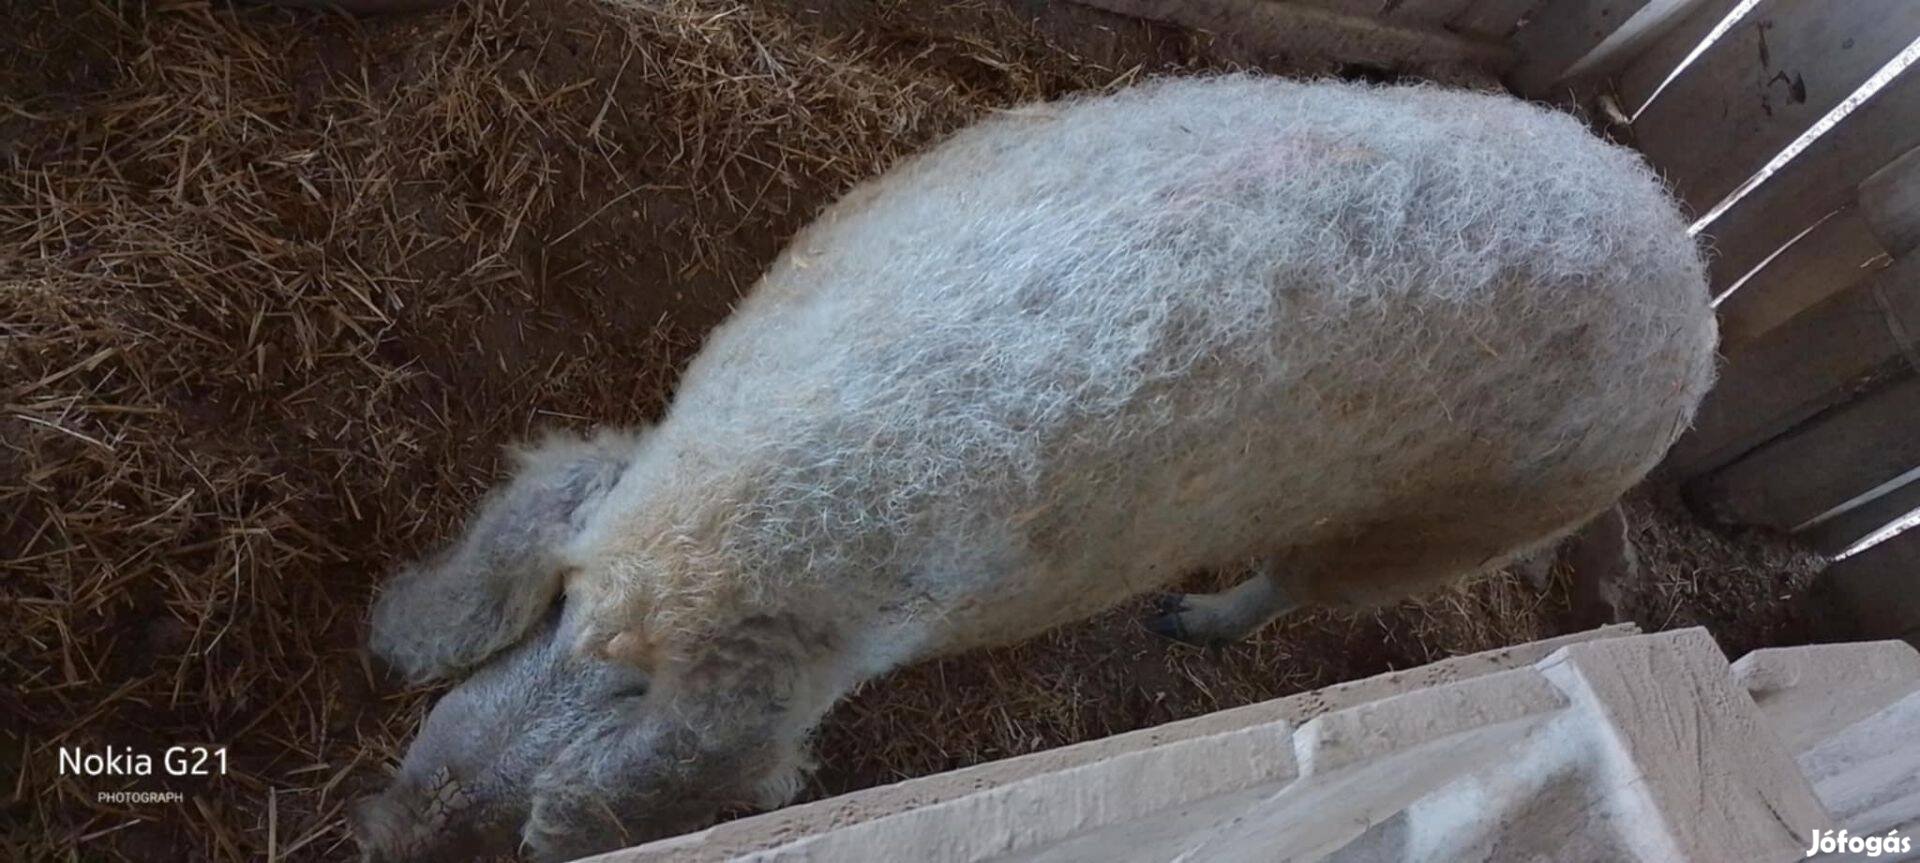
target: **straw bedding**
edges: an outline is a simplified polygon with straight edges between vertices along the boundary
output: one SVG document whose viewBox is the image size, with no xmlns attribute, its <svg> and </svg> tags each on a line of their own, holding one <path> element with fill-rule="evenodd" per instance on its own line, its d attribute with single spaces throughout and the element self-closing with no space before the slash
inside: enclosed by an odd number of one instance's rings
<svg viewBox="0 0 1920 863">
<path fill-rule="evenodd" d="M 12 0 L 0 51 L 0 383 L 0 696 L 5 855 L 13 859 L 350 859 L 342 806 L 379 783 L 433 692 L 404 689 L 359 650 L 368 600 L 388 569 L 445 536 L 497 472 L 501 445 L 545 427 L 632 423 L 657 415 L 698 340 L 796 229 L 839 190 L 994 108 L 1213 61 L 1198 41 L 1114 19 L 1052 9 L 1032 24 L 1001 4 L 819 3 L 817 16 L 773 0 L 478 0 L 443 14 L 375 21 L 181 0 L 150 3 Z M 1022 645 L 909 669 L 863 691 L 828 720 L 812 796 L 1021 753 L 1561 630 L 1566 594 L 1501 574 L 1376 615 L 1303 614 L 1245 645 L 1214 653 L 1170 646 L 1141 631 L 1136 607 Z M 1633 611 L 1649 627 L 1709 622 L 1733 649 L 1805 637 L 1811 625 L 1795 603 L 1813 561 L 1767 539 L 1720 539 L 1650 498 L 1632 513 L 1655 570 Z M 200 743 L 229 746 L 229 775 L 198 780 L 59 776 L 59 746 L 148 750 Z M 103 803 L 98 791 L 180 789 L 176 804 Z"/>
</svg>

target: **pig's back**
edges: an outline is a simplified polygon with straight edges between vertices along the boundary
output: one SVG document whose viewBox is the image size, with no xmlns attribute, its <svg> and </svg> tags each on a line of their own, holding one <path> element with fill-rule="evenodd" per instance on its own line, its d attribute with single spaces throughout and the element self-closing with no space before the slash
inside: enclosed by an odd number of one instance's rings
<svg viewBox="0 0 1920 863">
<path fill-rule="evenodd" d="M 1234 77 L 1149 84 L 1115 96 L 1021 109 L 981 124 L 847 196 L 801 235 L 690 370 L 669 427 L 756 455 L 773 490 L 754 499 L 763 529 L 740 537 L 802 578 L 837 565 L 962 572 L 975 555 L 978 575 L 937 575 L 946 590 L 976 591 L 1009 561 L 1042 558 L 1068 582 L 1112 569 L 1131 591 L 1190 567 L 1240 560 L 1269 546 L 1463 488 L 1571 488 L 1570 510 L 1616 494 L 1644 473 L 1685 424 L 1709 380 L 1714 333 L 1698 254 L 1656 179 L 1632 154 L 1597 141 L 1572 119 L 1504 98 L 1437 91 Z"/>
</svg>

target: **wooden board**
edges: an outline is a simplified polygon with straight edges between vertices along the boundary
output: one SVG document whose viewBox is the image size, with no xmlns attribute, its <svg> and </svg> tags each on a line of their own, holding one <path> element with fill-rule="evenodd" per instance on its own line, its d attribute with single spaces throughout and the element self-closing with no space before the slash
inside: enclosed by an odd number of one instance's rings
<svg viewBox="0 0 1920 863">
<path fill-rule="evenodd" d="M 1438 24 L 1465 13 L 1475 0 L 1266 0 L 1266 2 L 1322 9 L 1363 18 L 1373 18 L 1403 24 Z"/>
<path fill-rule="evenodd" d="M 1397 23 L 1439 27 L 1466 13 L 1473 4 L 1474 0 L 1386 0 L 1382 5 L 1386 7 L 1382 14 L 1387 20 Z"/>
<path fill-rule="evenodd" d="M 1378 15 L 1382 4 L 1381 0 L 1268 0 L 1268 2 L 1285 3 L 1291 5 L 1321 9 L 1359 17 L 1374 17 Z"/>
<path fill-rule="evenodd" d="M 1915 349 L 1909 340 L 1920 331 L 1920 256 L 1900 261 L 1807 310 L 1744 348 L 1721 372 L 1721 378 L 1707 396 L 1692 428 L 1671 450 L 1662 470 L 1672 479 L 1686 480 L 1728 463 L 1823 410 L 1848 400 L 1853 390 L 1871 377 L 1912 373 Z"/>
<path fill-rule="evenodd" d="M 1860 182 L 1920 142 L 1920 69 L 1910 68 L 1708 227 L 1714 252 L 1712 284 L 1727 286 L 1756 266 L 1812 221 L 1853 201 Z M 1908 39 L 1919 35 L 1910 29 Z M 1911 6 L 1920 11 L 1920 2 Z"/>
<path fill-rule="evenodd" d="M 1703 0 L 1675 23 L 1671 30 L 1650 45 L 1622 69 L 1615 77 L 1614 91 L 1622 108 L 1630 114 L 1639 110 L 1666 80 L 1669 75 L 1741 0 Z"/>
<path fill-rule="evenodd" d="M 1504 45 L 1359 14 L 1345 7 L 1365 8 L 1338 0 L 1330 0 L 1319 6 L 1256 0 L 1074 0 L 1081 5 L 1211 33 L 1271 54 L 1328 59 L 1343 63 L 1360 63 L 1389 70 L 1420 73 L 1436 67 L 1479 67 L 1498 73 L 1510 66 L 1514 53 Z"/>
<path fill-rule="evenodd" d="M 1916 147 L 1877 171 L 1861 183 L 1858 192 L 1860 206 L 1865 219 L 1880 242 L 1893 254 L 1904 255 L 1920 247 L 1920 147 Z"/>
<path fill-rule="evenodd" d="M 1533 10 L 1528 21 L 1513 37 L 1518 56 L 1507 82 L 1517 93 L 1530 98 L 1549 97 L 1558 84 L 1576 77 L 1605 75 L 1665 34 L 1703 0 L 1554 0 Z"/>
<path fill-rule="evenodd" d="M 1887 265 L 1891 261 L 1857 208 L 1850 206 L 1824 220 L 1765 265 L 1719 305 L 1722 353 L 1735 362 L 1744 347 L 1799 313 Z"/>
<path fill-rule="evenodd" d="M 1447 23 L 1446 28 L 1454 32 L 1497 41 L 1504 41 L 1513 35 L 1527 17 L 1538 8 L 1546 5 L 1547 0 L 1475 0 L 1469 6 Z"/>
<path fill-rule="evenodd" d="M 1920 477 L 1916 477 L 1879 497 L 1796 532 L 1796 536 L 1823 554 L 1836 555 L 1872 533 L 1920 507 Z"/>
<path fill-rule="evenodd" d="M 1687 498 L 1719 521 L 1768 527 L 1785 532 L 1792 530 L 1899 477 L 1920 464 L 1920 376 L 1892 384 L 1843 405 L 1766 444 L 1724 468 L 1686 485 Z"/>
<path fill-rule="evenodd" d="M 1695 214 L 1705 214 L 1851 93 L 1920 34 L 1920 4 L 1911 0 L 1849 0 L 1841 5 L 1825 0 L 1764 0 L 1681 75 L 1633 124 L 1636 145 L 1672 181 L 1676 193 Z"/>
<path fill-rule="evenodd" d="M 1868 638 L 1898 637 L 1920 628 L 1920 529 L 1912 529 L 1855 556 L 1831 565 L 1823 576 L 1835 590 L 1843 604 L 1854 613 Z"/>
</svg>

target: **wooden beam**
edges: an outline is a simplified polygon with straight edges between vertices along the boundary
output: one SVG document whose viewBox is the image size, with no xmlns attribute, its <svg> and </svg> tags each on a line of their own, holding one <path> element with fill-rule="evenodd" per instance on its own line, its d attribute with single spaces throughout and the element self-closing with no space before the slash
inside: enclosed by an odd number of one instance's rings
<svg viewBox="0 0 1920 863">
<path fill-rule="evenodd" d="M 1726 467 L 1688 484 L 1685 490 L 1690 501 L 1719 521 L 1791 531 L 1870 491 L 1881 488 L 1920 465 L 1920 378 L 1909 378 L 1848 403 L 1764 445 Z"/>
<path fill-rule="evenodd" d="M 1842 604 L 1853 612 L 1867 637 L 1899 637 L 1920 628 L 1920 528 L 1907 531 L 1860 554 L 1832 564 L 1822 576 L 1834 589 Z"/>
<path fill-rule="evenodd" d="M 1719 304 L 1723 354 L 1733 357 L 1747 344 L 1806 308 L 1858 281 L 1861 275 L 1887 266 L 1892 255 L 1908 253 L 1920 242 L 1920 148 L 1915 148 L 1874 173 L 1858 186 L 1858 202 L 1826 215 L 1763 264 Z"/>
<path fill-rule="evenodd" d="M 1471 36 L 1502 42 L 1512 36 L 1530 14 L 1546 4 L 1548 0 L 1476 0 L 1446 25 L 1449 30 Z"/>
<path fill-rule="evenodd" d="M 1514 35 L 1518 57 L 1507 81 L 1515 91 L 1530 98 L 1548 98 L 1558 85 L 1575 78 L 1605 75 L 1666 33 L 1703 0 L 1555 0 L 1534 10 L 1527 24 Z"/>
<path fill-rule="evenodd" d="M 1437 24 L 1463 13 L 1475 0 L 1268 0 L 1268 2 L 1281 2 L 1296 6 L 1323 9 L 1350 16 L 1383 20 L 1406 24 Z"/>
<path fill-rule="evenodd" d="M 1909 0 L 1853 0 L 1837 5 L 1827 0 L 1764 0 L 1674 81 L 1632 125 L 1637 147 L 1669 178 L 1677 195 L 1696 215 L 1708 212 L 1920 35 L 1920 4 Z"/>
<path fill-rule="evenodd" d="M 1867 177 L 1920 142 L 1920 73 L 1910 68 L 1886 86 L 1706 228 L 1713 250 L 1712 281 L 1717 287 L 1733 284 L 1814 220 L 1855 200 L 1856 189 Z M 1920 32 L 1909 29 L 1909 41 Z M 1910 7 L 1920 12 L 1920 2 Z"/>
<path fill-rule="evenodd" d="M 1474 66 L 1500 73 L 1512 63 L 1513 51 L 1503 45 L 1369 16 L 1328 8 L 1262 0 L 1074 0 L 1083 5 L 1214 34 L 1271 54 L 1329 58 L 1338 62 L 1370 64 L 1385 69 L 1419 72 L 1434 66 Z"/>
<path fill-rule="evenodd" d="M 1384 0 L 1385 11 L 1381 13 L 1387 20 L 1402 24 L 1441 27 L 1467 12 L 1475 0 Z"/>
<path fill-rule="evenodd" d="M 1894 255 L 1903 255 L 1920 247 L 1920 147 L 1916 147 L 1880 169 L 1861 183 L 1858 192 L 1861 210 L 1874 235 Z"/>
<path fill-rule="evenodd" d="M 1640 109 L 1666 81 L 1668 77 L 1741 0 L 1701 0 L 1667 32 L 1627 64 L 1615 77 L 1614 91 L 1622 108 L 1630 114 Z"/>
<path fill-rule="evenodd" d="M 1718 306 L 1722 353 L 1735 360 L 1744 347 L 1801 312 L 1885 266 L 1891 261 L 1857 207 L 1849 206 L 1826 217 L 1745 281 Z"/>
<path fill-rule="evenodd" d="M 1823 554 L 1836 555 L 1872 533 L 1920 507 L 1920 476 L 1914 476 L 1881 495 L 1842 512 L 1836 513 L 1796 532 L 1796 536 Z"/>
<path fill-rule="evenodd" d="M 1691 429 L 1671 450 L 1662 471 L 1671 478 L 1685 480 L 1726 464 L 1820 412 L 1848 400 L 1854 390 L 1878 376 L 1913 374 L 1918 351 L 1910 339 L 1920 332 L 1920 256 L 1900 260 L 1777 327 L 1733 357 L 1706 398 Z"/>
</svg>

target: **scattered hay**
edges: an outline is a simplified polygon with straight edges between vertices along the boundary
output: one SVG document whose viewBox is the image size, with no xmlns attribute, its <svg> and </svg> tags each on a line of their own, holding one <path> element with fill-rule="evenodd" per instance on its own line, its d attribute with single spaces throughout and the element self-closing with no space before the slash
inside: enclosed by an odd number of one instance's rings
<svg viewBox="0 0 1920 863">
<path fill-rule="evenodd" d="M 1691 515 L 1670 487 L 1647 488 L 1628 499 L 1625 510 L 1630 534 L 1644 577 L 1625 586 L 1619 613 L 1648 631 L 1705 626 L 1732 659 L 1761 647 L 1854 639 L 1854 622 L 1815 586 L 1815 576 L 1827 565 L 1824 557 L 1789 539 L 1764 529 L 1722 529 L 1705 526 Z"/>
<path fill-rule="evenodd" d="M 997 86 L 988 92 L 858 41 L 828 39 L 754 6 L 722 0 L 472 2 L 445 16 L 375 22 L 188 1 L 154 4 L 64 3 L 17 39 L 25 49 L 91 45 L 85 74 L 8 74 L 0 105 L 0 332 L 0 510 L 6 652 L 9 849 L 21 860 L 66 855 L 215 859 L 343 856 L 342 806 L 395 758 L 427 695 L 393 691 L 355 652 L 371 587 L 388 565 L 441 537 L 492 475 L 498 446 L 539 426 L 631 422 L 657 414 L 695 341 L 808 215 L 839 190 L 995 105 L 1110 81 L 1103 69 L 1028 69 L 1003 58 L 1044 46 L 980 47 Z M 197 782 L 80 779 L 54 775 L 57 746 L 161 748 L 204 742 L 230 745 L 232 776 Z M 183 789 L 184 803 L 139 806 L 98 801 L 96 792 L 124 787 Z"/>
<path fill-rule="evenodd" d="M 773 0 L 476 0 L 444 15 L 366 22 L 189 0 L 16 4 L 21 26 L 0 42 L 0 412 L 0 712 L 4 713 L 5 850 L 12 859 L 348 859 L 343 804 L 383 778 L 432 694 L 384 680 L 358 651 L 366 602 L 387 567 L 442 538 L 493 476 L 500 445 L 542 426 L 632 422 L 658 414 L 696 342 L 811 213 L 840 190 L 985 111 L 1195 61 L 1190 40 L 1063 6 L 1045 36 L 995 3 L 826 3 L 802 26 Z M 1304 614 L 1241 646 L 1208 653 L 1154 640 L 1136 625 L 1137 606 L 1023 645 L 901 671 L 839 708 L 821 734 L 821 795 L 1067 743 L 1557 632 L 1566 597 L 1497 574 L 1376 615 Z M 1720 566 L 1746 546 L 1719 547 L 1676 527 L 1655 540 L 1711 549 L 1657 591 L 1655 622 L 1739 621 L 1776 612 L 1772 588 L 1702 612 L 1772 559 Z M 57 746 L 159 748 L 200 742 L 229 745 L 231 775 L 200 781 L 79 779 L 54 775 Z M 129 805 L 95 797 L 121 787 L 183 790 L 179 804 Z"/>
</svg>

